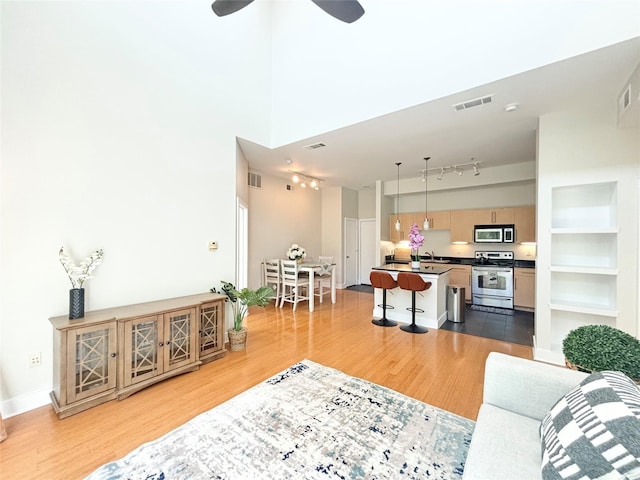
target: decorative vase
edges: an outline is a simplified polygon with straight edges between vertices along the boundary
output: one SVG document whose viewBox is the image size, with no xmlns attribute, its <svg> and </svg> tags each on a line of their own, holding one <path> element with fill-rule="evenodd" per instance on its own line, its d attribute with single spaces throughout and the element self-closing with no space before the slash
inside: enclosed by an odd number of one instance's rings
<svg viewBox="0 0 640 480">
<path fill-rule="evenodd" d="M 411 261 L 411 268 L 414 269 L 419 269 L 420 267 L 420 261 Z"/>
<path fill-rule="evenodd" d="M 229 343 L 231 351 L 243 351 L 246 347 L 247 332 L 248 332 L 246 327 L 243 327 L 241 330 L 237 331 L 232 328 L 228 330 Z"/>
<path fill-rule="evenodd" d="M 301 264 L 303 261 L 303 259 L 301 258 L 296 258 L 296 262 L 297 264 Z"/>
<path fill-rule="evenodd" d="M 69 319 L 76 319 L 84 317 L 84 288 L 74 288 L 69 290 Z"/>
</svg>

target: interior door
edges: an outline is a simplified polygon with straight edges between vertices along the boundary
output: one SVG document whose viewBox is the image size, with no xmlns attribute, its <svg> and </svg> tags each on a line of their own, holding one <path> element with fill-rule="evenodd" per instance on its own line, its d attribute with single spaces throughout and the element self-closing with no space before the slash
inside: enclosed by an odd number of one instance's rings
<svg viewBox="0 0 640 480">
<path fill-rule="evenodd" d="M 345 218 L 345 242 L 344 283 L 343 285 L 345 288 L 356 284 L 358 279 L 358 220 L 351 218 Z"/>
<path fill-rule="evenodd" d="M 359 256 L 358 260 L 359 268 L 359 276 L 358 283 L 370 285 L 370 273 L 372 268 L 377 266 L 378 250 L 376 244 L 375 219 L 364 219 L 359 221 Z"/>
</svg>

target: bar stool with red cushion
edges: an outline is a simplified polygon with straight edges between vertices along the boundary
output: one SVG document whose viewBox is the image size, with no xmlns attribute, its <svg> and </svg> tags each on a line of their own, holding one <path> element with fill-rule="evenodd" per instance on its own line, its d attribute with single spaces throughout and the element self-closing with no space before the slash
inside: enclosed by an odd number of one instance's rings
<svg viewBox="0 0 640 480">
<path fill-rule="evenodd" d="M 416 325 L 415 320 L 416 311 L 423 313 L 424 310 L 415 308 L 416 292 L 424 291 L 430 288 L 432 284 L 431 282 L 426 282 L 418 273 L 398 272 L 397 283 L 401 289 L 411 291 L 412 293 L 412 306 L 406 309 L 412 311 L 412 323 L 409 325 L 401 325 L 400 329 L 407 332 L 414 333 L 428 333 L 428 328 Z"/>
<path fill-rule="evenodd" d="M 389 327 L 397 325 L 397 322 L 386 319 L 386 310 L 395 308 L 393 306 L 387 305 L 386 298 L 387 290 L 397 288 L 397 283 L 388 272 L 376 271 L 372 271 L 370 274 L 370 281 L 372 286 L 383 290 L 383 301 L 382 305 L 377 305 L 382 308 L 383 314 L 381 319 L 372 318 L 372 323 L 379 326 Z"/>
</svg>

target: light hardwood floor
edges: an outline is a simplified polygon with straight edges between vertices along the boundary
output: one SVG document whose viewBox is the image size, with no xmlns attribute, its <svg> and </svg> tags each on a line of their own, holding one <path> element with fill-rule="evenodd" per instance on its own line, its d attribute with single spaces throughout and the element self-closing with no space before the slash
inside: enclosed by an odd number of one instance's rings
<svg viewBox="0 0 640 480">
<path fill-rule="evenodd" d="M 532 359 L 530 347 L 440 330 L 432 330 L 424 335 L 413 335 L 394 328 L 378 327 L 370 323 L 373 298 L 371 294 L 340 290 L 334 305 L 327 301 L 316 305 L 316 311 L 310 314 L 304 302 L 294 314 L 290 307 L 253 309 L 247 319 L 249 338 L 246 352 L 230 352 L 223 358 L 204 366 L 198 371 L 173 378 L 144 390 L 122 401 L 112 401 L 60 421 L 49 405 L 5 420 L 8 438 L 0 444 L 0 479 L 73 479 L 82 478 L 101 465 L 123 456 L 142 443 L 155 439 L 194 417 L 305 358 L 388 387 L 420 400 L 474 420 L 481 402 L 484 362 L 489 352 L 496 351 Z"/>
</svg>

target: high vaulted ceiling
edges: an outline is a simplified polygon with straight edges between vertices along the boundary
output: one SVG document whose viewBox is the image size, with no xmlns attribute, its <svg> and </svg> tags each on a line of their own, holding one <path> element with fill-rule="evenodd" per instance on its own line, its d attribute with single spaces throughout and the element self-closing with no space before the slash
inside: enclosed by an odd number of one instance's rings
<svg viewBox="0 0 640 480">
<path fill-rule="evenodd" d="M 625 83 L 640 61 L 640 37 L 452 95 L 356 124 L 272 149 L 267 148 L 244 139 L 237 140 L 252 170 L 268 175 L 288 177 L 291 169 L 322 179 L 324 186 L 342 186 L 356 190 L 370 187 L 378 180 L 396 179 L 396 162 L 402 162 L 401 178 L 418 177 L 425 164 L 423 158 L 430 155 L 429 169 L 470 162 L 471 157 L 486 167 L 535 161 L 536 133 L 539 116 L 549 113 L 584 107 L 593 102 L 616 102 Z M 457 112 L 451 105 L 493 94 L 492 103 Z M 506 112 L 503 107 L 514 102 L 520 106 L 516 111 Z M 313 150 L 304 147 L 321 141 L 327 146 Z"/>
</svg>

